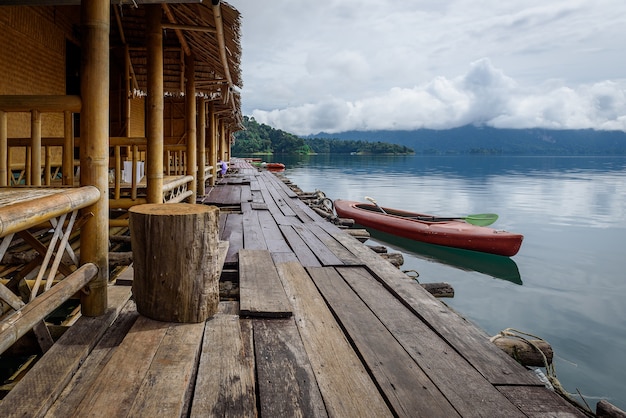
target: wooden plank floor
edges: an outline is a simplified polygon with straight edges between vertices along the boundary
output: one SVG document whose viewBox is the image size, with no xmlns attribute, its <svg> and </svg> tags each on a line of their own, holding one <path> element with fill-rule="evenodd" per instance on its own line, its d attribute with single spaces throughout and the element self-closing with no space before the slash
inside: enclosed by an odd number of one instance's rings
<svg viewBox="0 0 626 418">
<path fill-rule="evenodd" d="M 220 239 L 230 243 L 224 266 L 238 270 L 240 301 L 221 302 L 219 312 L 203 324 L 172 324 L 149 320 L 136 312 L 128 287 L 112 286 L 109 314 L 103 319 L 81 318 L 0 403 L 0 416 L 64 416 L 255 417 L 305 416 L 310 417 L 376 417 L 585 416 L 541 384 L 538 378 L 490 343 L 487 335 L 436 300 L 413 280 L 352 237 L 316 215 L 276 175 L 256 169 L 242 159 L 231 163 L 231 172 L 202 199 L 202 203 L 221 206 Z"/>
</svg>

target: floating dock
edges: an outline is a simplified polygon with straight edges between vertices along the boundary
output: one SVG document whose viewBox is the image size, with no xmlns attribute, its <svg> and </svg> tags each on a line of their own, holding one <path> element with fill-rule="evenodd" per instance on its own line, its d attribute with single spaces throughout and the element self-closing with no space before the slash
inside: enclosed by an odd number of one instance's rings
<svg viewBox="0 0 626 418">
<path fill-rule="evenodd" d="M 106 315 L 93 318 L 81 317 L 53 346 L 0 403 L 0 416 L 56 417 L 79 416 L 112 417 L 134 416 L 175 417 L 185 416 L 288 417 L 392 417 L 463 417 L 586 416 L 562 398 L 546 388 L 533 372 L 527 370 L 495 346 L 484 332 L 441 303 L 405 274 L 344 231 L 321 218 L 273 173 L 258 170 L 243 160 L 235 160 L 230 173 L 211 189 L 201 203 L 220 207 L 220 239 L 230 242 L 221 277 L 238 282 L 239 298 L 221 301 L 219 312 L 206 322 L 185 324 L 153 321 L 137 313 L 128 283 L 132 281 L 132 266 L 109 289 L 109 307 Z"/>
</svg>

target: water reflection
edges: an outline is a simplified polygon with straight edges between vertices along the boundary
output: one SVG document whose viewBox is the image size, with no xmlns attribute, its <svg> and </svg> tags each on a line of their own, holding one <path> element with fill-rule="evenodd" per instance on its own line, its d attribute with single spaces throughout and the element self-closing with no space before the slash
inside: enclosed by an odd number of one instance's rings
<svg viewBox="0 0 626 418">
<path fill-rule="evenodd" d="M 507 257 L 430 244 L 395 236 L 371 229 L 368 229 L 372 237 L 383 245 L 390 247 L 402 252 L 407 252 L 416 257 L 428 261 L 433 261 L 448 265 L 466 271 L 475 271 L 487 275 L 491 277 L 508 281 L 515 284 L 521 285 L 523 284 L 517 264 L 513 259 Z"/>
</svg>

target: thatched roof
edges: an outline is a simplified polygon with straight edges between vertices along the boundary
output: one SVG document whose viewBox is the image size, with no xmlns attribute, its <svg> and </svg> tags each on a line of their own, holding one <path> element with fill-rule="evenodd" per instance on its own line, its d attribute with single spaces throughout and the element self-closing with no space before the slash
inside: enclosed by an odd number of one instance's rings
<svg viewBox="0 0 626 418">
<path fill-rule="evenodd" d="M 197 93 L 211 99 L 215 109 L 223 117 L 229 119 L 233 128 L 241 129 L 241 101 L 239 90 L 242 86 L 241 67 L 240 14 L 234 7 L 223 1 L 215 0 L 202 2 L 198 0 L 111 0 L 111 12 L 110 41 L 112 62 L 119 67 L 124 65 L 126 49 L 128 48 L 131 66 L 132 89 L 139 95 L 147 92 L 146 4 L 160 4 L 163 11 L 162 25 L 164 30 L 164 90 L 167 95 L 179 96 L 184 92 L 184 81 L 185 55 L 193 56 L 195 61 L 195 82 Z M 12 5 L 41 7 L 47 16 L 52 16 L 56 23 L 67 28 L 69 37 L 80 45 L 80 0 L 0 0 L 0 6 Z"/>
<path fill-rule="evenodd" d="M 169 94 L 178 95 L 184 93 L 184 56 L 190 53 L 195 59 L 195 76 L 197 92 L 215 100 L 217 110 L 236 112 L 233 122 L 238 123 L 241 119 L 241 101 L 238 89 L 242 87 L 241 68 L 240 13 L 224 1 L 216 6 L 210 4 L 163 4 L 164 46 L 164 91 Z M 147 64 L 145 7 L 124 5 L 115 7 L 112 13 L 111 36 L 111 47 L 128 46 L 133 74 L 133 88 L 143 92 L 147 91 Z M 225 58 L 226 64 L 221 60 Z"/>
</svg>

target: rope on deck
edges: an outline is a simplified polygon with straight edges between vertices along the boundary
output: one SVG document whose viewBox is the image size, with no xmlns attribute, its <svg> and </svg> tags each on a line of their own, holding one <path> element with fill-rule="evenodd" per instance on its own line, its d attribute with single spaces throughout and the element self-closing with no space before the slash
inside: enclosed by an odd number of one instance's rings
<svg viewBox="0 0 626 418">
<path fill-rule="evenodd" d="M 528 337 L 545 342 L 545 340 L 535 335 L 514 329 L 515 328 L 507 328 L 490 338 L 490 341 L 493 342 L 500 338 L 507 337 L 517 338 L 527 343 L 540 353 L 542 357 L 546 371 L 546 375 L 549 385 L 548 387 L 562 396 L 575 406 L 581 407 L 581 405 L 573 399 L 571 394 L 563 387 L 557 377 L 554 362 L 549 363 L 543 351 L 531 340 Z M 592 412 L 590 407 L 581 395 L 581 399 L 585 402 L 587 412 Z"/>
</svg>

